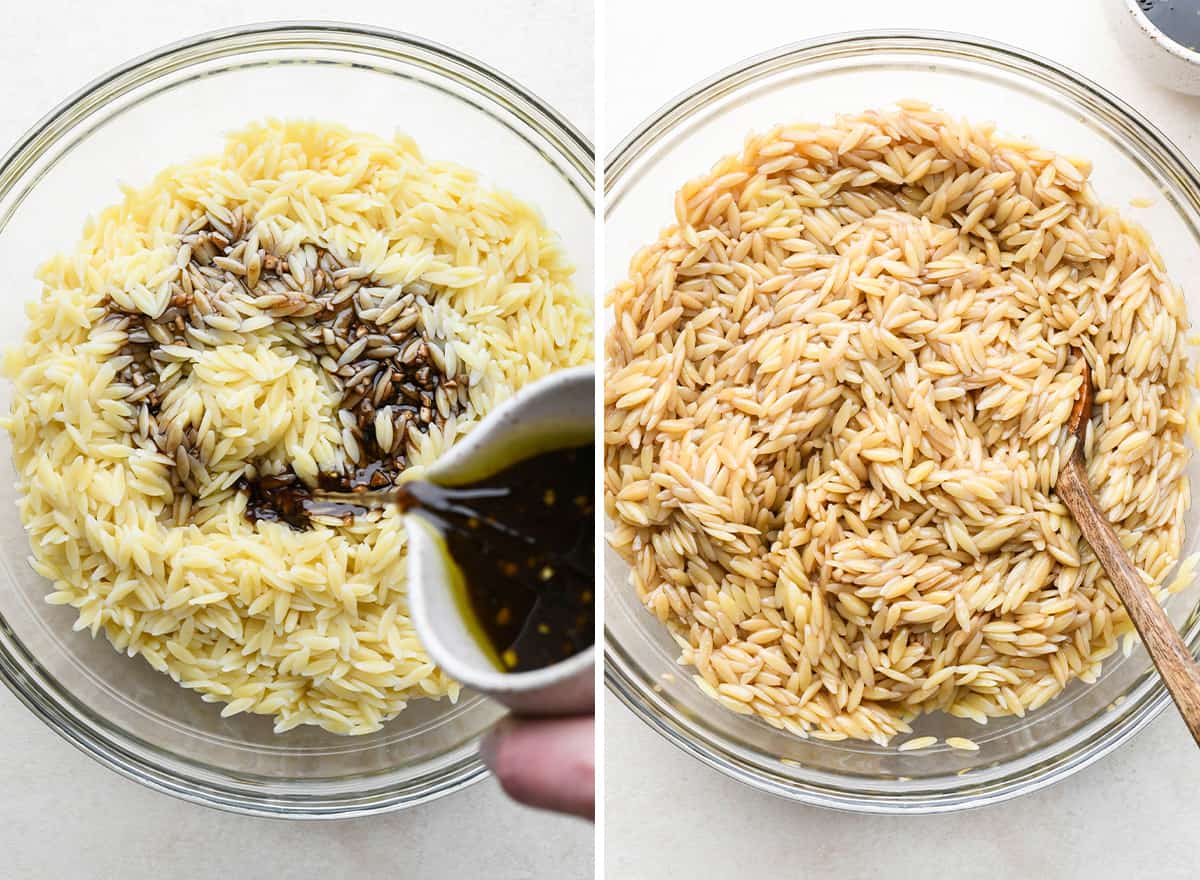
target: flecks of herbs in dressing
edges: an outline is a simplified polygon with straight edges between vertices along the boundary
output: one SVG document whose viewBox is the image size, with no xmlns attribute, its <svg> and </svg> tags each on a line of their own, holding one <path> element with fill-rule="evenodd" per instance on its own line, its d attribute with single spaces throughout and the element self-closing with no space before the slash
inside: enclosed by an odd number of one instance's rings
<svg viewBox="0 0 1200 880">
<path fill-rule="evenodd" d="M 476 482 L 450 487 L 419 480 L 402 483 L 395 492 L 401 509 L 417 509 L 442 534 L 447 551 L 461 572 L 466 601 L 504 671 L 518 672 L 542 668 L 585 650 L 594 641 L 594 523 L 593 448 L 592 444 L 534 455 Z"/>
<path fill-rule="evenodd" d="M 1193 51 L 1200 51 L 1200 0 L 1138 0 L 1138 4 L 1151 23 L 1166 36 L 1178 44 Z"/>
</svg>

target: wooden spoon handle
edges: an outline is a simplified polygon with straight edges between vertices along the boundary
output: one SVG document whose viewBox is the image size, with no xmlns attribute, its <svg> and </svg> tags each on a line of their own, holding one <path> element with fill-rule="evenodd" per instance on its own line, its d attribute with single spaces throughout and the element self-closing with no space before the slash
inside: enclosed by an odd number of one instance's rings
<svg viewBox="0 0 1200 880">
<path fill-rule="evenodd" d="M 1082 459 L 1074 455 L 1058 476 L 1056 492 L 1073 514 L 1083 534 L 1111 580 L 1147 650 L 1197 744 L 1200 745 L 1200 668 L 1163 609 L 1152 596 L 1091 493 Z"/>
</svg>

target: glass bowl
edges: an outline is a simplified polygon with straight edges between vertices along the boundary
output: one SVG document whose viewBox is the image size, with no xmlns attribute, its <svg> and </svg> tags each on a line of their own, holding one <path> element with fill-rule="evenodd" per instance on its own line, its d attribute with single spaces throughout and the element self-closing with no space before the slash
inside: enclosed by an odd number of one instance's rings
<svg viewBox="0 0 1200 880">
<path fill-rule="evenodd" d="M 0 347 L 14 344 L 25 330 L 23 304 L 41 291 L 33 276 L 38 263 L 75 243 L 88 214 L 120 199 L 119 183 L 145 184 L 162 166 L 220 149 L 222 134 L 266 116 L 316 118 L 390 136 L 399 129 L 416 139 L 426 156 L 457 161 L 538 206 L 565 243 L 585 292 L 593 276 L 593 153 L 590 144 L 553 110 L 497 72 L 451 50 L 402 34 L 338 24 L 275 23 L 202 35 L 149 54 L 96 80 L 46 116 L 0 161 L 0 256 L 11 280 L 0 306 Z M 7 434 L 0 443 L 0 678 L 57 733 L 102 763 L 146 785 L 189 800 L 248 814 L 299 817 L 345 817 L 399 809 L 456 791 L 487 775 L 476 751 L 479 738 L 501 714 L 499 706 L 466 692 L 456 704 L 419 700 L 376 734 L 343 738 L 312 728 L 274 735 L 270 718 L 242 715 L 222 720 L 219 704 L 205 703 L 141 661 L 116 653 L 104 639 L 72 631 L 73 611 L 44 604 L 49 585 L 26 565 L 29 547 L 18 516 Z M 3 383 L 0 405 L 7 413 L 12 388 Z"/>
<path fill-rule="evenodd" d="M 1103 200 L 1119 207 L 1150 231 L 1176 281 L 1184 282 L 1190 314 L 1200 314 L 1200 288 L 1186 284 L 1200 258 L 1200 178 L 1181 152 L 1131 107 L 1079 75 L 1023 51 L 974 38 L 945 33 L 869 32 L 829 36 L 779 49 L 732 67 L 671 101 L 622 143 L 606 161 L 605 282 L 610 285 L 625 276 L 628 259 L 672 220 L 675 189 L 739 147 L 746 133 L 797 120 L 829 121 L 835 114 L 882 106 L 903 98 L 919 98 L 976 121 L 993 120 L 1006 132 L 1025 136 L 1049 148 L 1094 159 L 1094 186 Z M 868 743 L 803 740 L 722 708 L 696 688 L 689 670 L 676 665 L 676 645 L 627 585 L 628 567 L 609 549 L 606 558 L 606 679 L 611 690 L 644 721 L 681 749 L 733 778 L 774 794 L 820 806 L 875 813 L 948 811 L 1001 801 L 1045 786 L 1089 764 L 1132 737 L 1168 704 L 1168 697 L 1142 648 L 1108 658 L 1096 684 L 1073 683 L 1061 696 L 1023 718 L 992 719 L 986 726 L 940 714 L 919 718 L 915 734 L 970 737 L 980 745 L 978 753 L 939 747 L 905 754 Z M 1194 651 L 1200 642 L 1199 588 L 1194 586 L 1169 601 L 1168 612 Z M 1196 550 L 1200 529 L 1195 509 L 1188 518 L 1185 554 Z M 1200 463 L 1194 458 L 1188 474 L 1195 496 Z M 1152 199 L 1151 207 L 1129 209 L 1130 199 Z"/>
</svg>

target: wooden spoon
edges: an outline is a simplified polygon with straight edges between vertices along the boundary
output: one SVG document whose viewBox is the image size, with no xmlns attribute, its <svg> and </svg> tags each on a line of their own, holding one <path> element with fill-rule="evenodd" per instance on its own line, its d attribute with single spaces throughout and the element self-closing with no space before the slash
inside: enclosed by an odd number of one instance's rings
<svg viewBox="0 0 1200 880">
<path fill-rule="evenodd" d="M 1151 594 L 1092 495 L 1083 454 L 1086 428 L 1091 416 L 1093 392 L 1089 365 L 1080 351 L 1078 358 L 1082 365 L 1083 383 L 1067 425 L 1077 440 L 1073 453 L 1059 473 L 1056 488 L 1058 496 L 1071 511 L 1083 534 L 1113 584 L 1161 677 L 1196 742 L 1200 746 L 1200 668 L 1163 609 Z"/>
</svg>

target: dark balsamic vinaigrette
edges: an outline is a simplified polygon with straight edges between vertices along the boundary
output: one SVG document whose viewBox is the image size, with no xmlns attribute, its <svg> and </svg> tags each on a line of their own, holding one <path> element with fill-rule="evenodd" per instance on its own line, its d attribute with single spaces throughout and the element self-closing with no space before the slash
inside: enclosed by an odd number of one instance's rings
<svg viewBox="0 0 1200 880">
<path fill-rule="evenodd" d="M 292 471 L 240 481 L 238 488 L 247 495 L 245 515 L 251 522 L 280 522 L 301 531 L 312 527 L 312 517 L 333 518 L 347 522 L 369 511 L 371 502 L 364 498 L 364 505 L 321 498 L 320 492 L 360 492 L 386 490 L 402 510 L 416 509 L 437 529 L 462 576 L 463 598 L 501 668 L 512 673 L 545 667 L 583 651 L 594 643 L 594 525 L 593 444 L 535 454 L 477 482 L 450 487 L 416 479 L 391 487 L 391 480 L 372 464 L 349 475 L 321 474 L 316 489 L 307 485 Z"/>
<path fill-rule="evenodd" d="M 1180 45 L 1193 51 L 1200 51 L 1200 0 L 1138 0 L 1138 4 L 1152 24 L 1169 38 Z"/>
<path fill-rule="evenodd" d="M 338 518 L 348 523 L 354 516 L 367 513 L 371 508 L 350 503 L 314 498 L 314 490 L 302 481 L 294 471 L 290 468 L 282 474 L 261 476 L 253 479 L 245 478 L 238 482 L 237 488 L 247 494 L 245 516 L 251 522 L 283 522 L 299 532 L 310 528 L 314 516 Z M 345 479 L 339 475 L 322 475 L 319 476 L 318 491 L 345 491 Z M 349 491 L 360 491 L 369 487 L 361 483 L 361 488 Z"/>
<path fill-rule="evenodd" d="M 419 480 L 401 483 L 394 494 L 402 510 L 416 509 L 441 533 L 449 554 L 461 573 L 466 601 L 505 672 L 519 672 L 542 668 L 577 654 L 594 643 L 594 527 L 593 444 L 533 455 L 477 482 L 450 487 Z"/>
</svg>

